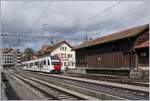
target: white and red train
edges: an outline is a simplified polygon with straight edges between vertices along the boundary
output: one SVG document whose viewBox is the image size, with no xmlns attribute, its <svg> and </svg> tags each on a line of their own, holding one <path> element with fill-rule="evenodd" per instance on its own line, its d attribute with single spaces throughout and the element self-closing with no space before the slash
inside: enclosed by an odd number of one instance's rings
<svg viewBox="0 0 150 101">
<path fill-rule="evenodd" d="M 37 59 L 24 62 L 22 62 L 23 69 L 22 67 L 22 69 L 34 71 L 37 71 L 51 73 L 60 73 L 61 71 L 61 62 L 59 58 L 55 56 L 47 56 L 49 57 L 45 57 Z"/>
</svg>

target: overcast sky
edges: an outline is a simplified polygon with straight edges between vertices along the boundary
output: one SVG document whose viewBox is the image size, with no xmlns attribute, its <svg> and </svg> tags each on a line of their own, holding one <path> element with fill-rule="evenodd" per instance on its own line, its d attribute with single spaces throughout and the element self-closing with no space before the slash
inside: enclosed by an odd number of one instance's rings
<svg viewBox="0 0 150 101">
<path fill-rule="evenodd" d="M 115 1 L 54 1 L 27 1 L 1 1 L 1 33 L 18 34 L 41 35 L 45 35 L 54 36 L 60 38 L 56 40 L 62 40 L 67 37 L 70 38 L 75 38 L 78 40 L 65 40 L 72 45 L 77 45 L 83 42 L 85 38 L 86 32 L 88 33 L 88 38 L 93 38 L 93 39 L 107 35 L 117 31 L 124 30 L 128 28 L 149 23 L 150 16 L 149 12 L 150 2 L 148 1 L 121 1 L 123 2 Z M 50 40 L 42 39 L 25 38 L 13 37 L 2 37 L 3 47 L 23 47 L 21 48 L 31 47 L 35 49 L 35 50 L 39 48 L 43 44 L 50 44 Z"/>
</svg>

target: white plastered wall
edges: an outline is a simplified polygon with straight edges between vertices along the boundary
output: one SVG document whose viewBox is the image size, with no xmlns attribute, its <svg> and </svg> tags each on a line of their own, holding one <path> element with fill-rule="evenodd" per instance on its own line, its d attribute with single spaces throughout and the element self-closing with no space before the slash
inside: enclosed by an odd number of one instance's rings
<svg viewBox="0 0 150 101">
<path fill-rule="evenodd" d="M 66 62 L 67 66 L 69 69 L 74 68 L 75 68 L 75 63 L 76 62 L 75 59 L 75 51 L 72 51 L 72 48 L 71 48 L 66 44 L 65 43 L 63 44 L 57 48 L 53 51 L 52 50 L 51 55 L 60 54 L 68 54 L 66 55 L 70 54 L 73 56 L 69 58 L 61 58 L 60 56 L 60 59 L 62 63 L 62 69 L 63 71 L 66 67 L 65 65 L 64 67 L 64 62 Z M 71 63 L 70 64 L 70 66 L 68 66 L 68 62 L 71 62 L 73 62 L 74 64 L 72 67 Z M 66 47 L 66 50 L 60 50 L 60 47 Z"/>
</svg>

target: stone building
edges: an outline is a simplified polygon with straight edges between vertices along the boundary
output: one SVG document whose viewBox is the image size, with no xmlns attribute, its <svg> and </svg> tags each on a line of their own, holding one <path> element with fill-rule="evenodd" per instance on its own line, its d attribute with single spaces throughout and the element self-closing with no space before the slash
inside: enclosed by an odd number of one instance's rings
<svg viewBox="0 0 150 101">
<path fill-rule="evenodd" d="M 2 64 L 4 68 L 15 67 L 17 63 L 17 56 L 16 49 L 9 48 L 5 48 L 3 49 L 2 50 Z"/>
</svg>

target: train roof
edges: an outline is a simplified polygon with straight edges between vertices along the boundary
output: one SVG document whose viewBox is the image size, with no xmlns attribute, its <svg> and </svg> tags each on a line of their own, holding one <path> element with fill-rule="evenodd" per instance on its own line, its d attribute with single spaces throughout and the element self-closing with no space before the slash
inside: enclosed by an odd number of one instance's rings
<svg viewBox="0 0 150 101">
<path fill-rule="evenodd" d="M 34 62 L 45 59 L 47 59 L 51 56 L 47 56 L 45 57 L 36 59 L 23 62 L 21 63 L 27 63 Z"/>
<path fill-rule="evenodd" d="M 45 59 L 47 59 L 51 57 L 55 57 L 56 56 L 47 56 L 40 58 L 36 59 L 23 62 L 21 63 L 29 63 L 39 61 Z M 55 58 L 53 58 L 53 59 L 54 59 Z"/>
</svg>

